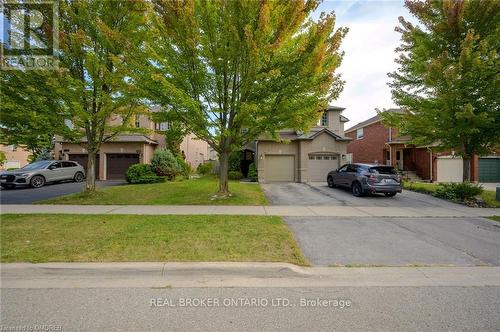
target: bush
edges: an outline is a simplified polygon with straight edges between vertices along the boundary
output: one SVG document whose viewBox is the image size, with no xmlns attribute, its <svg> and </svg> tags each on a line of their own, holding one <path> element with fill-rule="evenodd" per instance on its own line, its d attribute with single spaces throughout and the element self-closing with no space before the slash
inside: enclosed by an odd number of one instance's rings
<svg viewBox="0 0 500 332">
<path fill-rule="evenodd" d="M 139 183 L 150 183 L 163 182 L 164 179 L 156 175 L 153 171 L 150 165 L 144 164 L 134 164 L 129 167 L 126 172 L 125 176 L 128 183 L 136 184 Z"/>
<path fill-rule="evenodd" d="M 250 164 L 248 174 L 248 178 L 254 182 L 257 182 L 258 180 L 258 172 L 255 163 L 251 163 L 253 164 Z"/>
<path fill-rule="evenodd" d="M 213 169 L 213 165 L 210 163 L 201 163 L 203 164 L 199 164 L 197 168 L 197 173 L 201 175 L 205 175 L 211 173 Z"/>
<path fill-rule="evenodd" d="M 228 179 L 231 180 L 241 180 L 243 178 L 243 174 L 239 171 L 229 171 L 228 174 Z"/>
<path fill-rule="evenodd" d="M 176 157 L 167 149 L 159 149 L 155 151 L 151 161 L 151 167 L 154 172 L 159 176 L 164 176 L 168 178 L 166 179 L 172 180 L 181 172 L 181 168 L 178 163 Z"/>
<path fill-rule="evenodd" d="M 462 201 L 471 199 L 483 192 L 483 188 L 480 185 L 468 182 L 461 183 L 444 183 L 439 185 L 434 194 L 434 196 L 445 199 L 450 200 L 460 200 Z"/>
<path fill-rule="evenodd" d="M 177 156 L 176 158 L 178 163 L 180 167 L 180 173 L 184 178 L 189 179 L 189 177 L 191 173 L 191 166 L 181 157 L 183 156 Z"/>
<path fill-rule="evenodd" d="M 229 171 L 240 171 L 241 169 L 241 152 L 239 151 L 234 151 L 236 152 L 232 152 L 229 156 L 229 162 L 228 160 L 229 167 Z"/>
</svg>

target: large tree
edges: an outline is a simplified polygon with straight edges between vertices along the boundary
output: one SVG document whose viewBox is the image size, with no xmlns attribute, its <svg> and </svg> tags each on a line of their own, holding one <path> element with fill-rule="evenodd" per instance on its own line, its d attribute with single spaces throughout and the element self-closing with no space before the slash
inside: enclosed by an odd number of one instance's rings
<svg viewBox="0 0 500 332">
<path fill-rule="evenodd" d="M 0 123 L 1 143 L 18 145 L 29 150 L 35 159 L 43 150 L 53 150 L 54 135 L 71 136 L 71 131 L 65 126 L 64 121 L 68 114 L 57 101 L 52 91 L 53 83 L 53 73 L 42 70 L 37 71 L 3 70 L 0 73 L 0 95 L 1 103 L 0 110 L 1 114 Z"/>
<path fill-rule="evenodd" d="M 130 55 L 138 50 L 144 29 L 146 14 L 146 2 L 141 0 L 127 1 L 76 0 L 65 0 L 60 2 L 60 54 L 58 84 L 56 91 L 58 101 L 65 107 L 72 122 L 73 131 L 83 143 L 88 153 L 86 191 L 95 191 L 95 167 L 96 155 L 103 143 L 112 140 L 117 134 L 133 130 L 131 116 L 145 110 L 139 104 L 140 99 L 136 92 L 136 88 L 131 82 L 126 64 Z"/>
<path fill-rule="evenodd" d="M 500 61 L 499 53 L 500 39 L 500 1 L 481 0 L 475 1 L 460 0 L 434 1 L 421 1 L 407 0 L 404 4 L 419 23 L 415 25 L 400 16 L 400 26 L 395 30 L 401 33 L 402 44 L 397 49 L 399 57 L 396 61 L 399 66 L 398 70 L 388 75 L 393 79 L 390 84 L 395 102 L 409 112 L 403 116 L 391 116 L 386 112 L 387 121 L 397 125 L 403 134 L 411 135 L 414 143 L 419 145 L 437 143 L 444 149 L 454 149 L 463 157 L 463 180 L 470 180 L 470 159 L 475 154 L 488 153 L 500 140 L 500 107 L 499 103 Z"/>
<path fill-rule="evenodd" d="M 229 154 L 265 133 L 275 135 L 278 130 L 285 128 L 306 129 L 317 121 L 320 111 L 325 109 L 329 101 L 336 98 L 342 89 L 343 83 L 335 72 L 341 62 L 342 56 L 339 47 L 347 28 L 334 29 L 335 18 L 333 14 L 322 14 L 317 22 L 308 18 L 318 5 L 318 0 L 277 1 L 253 0 L 230 1 L 176 0 L 152 0 L 153 10 L 148 44 L 144 48 L 147 59 L 138 62 L 137 74 L 134 78 L 143 89 L 146 98 L 161 106 L 168 112 L 174 112 L 190 132 L 204 140 L 218 153 L 220 163 L 219 196 L 228 196 L 228 162 Z"/>
</svg>

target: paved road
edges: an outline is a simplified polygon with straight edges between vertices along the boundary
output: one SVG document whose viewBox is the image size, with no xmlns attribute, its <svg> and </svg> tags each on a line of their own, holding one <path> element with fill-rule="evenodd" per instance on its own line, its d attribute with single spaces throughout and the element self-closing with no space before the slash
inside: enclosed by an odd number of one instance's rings
<svg viewBox="0 0 500 332">
<path fill-rule="evenodd" d="M 495 331 L 500 325 L 498 310 L 500 306 L 500 287 L 339 287 L 335 288 L 187 288 L 161 289 L 139 288 L 35 289 L 2 289 L 1 299 L 2 305 L 1 326 L 9 326 L 51 324 L 61 326 L 63 331 L 273 331 L 279 330 L 294 331 L 370 330 L 375 331 L 427 330 L 450 330 Z M 254 299 L 256 306 L 234 305 L 214 307 L 180 307 L 182 299 L 218 299 L 220 303 L 243 303 Z M 344 300 L 342 308 L 332 302 L 330 307 L 313 306 L 313 301 L 317 298 L 331 300 Z M 150 306 L 153 299 L 166 299 L 177 306 Z M 290 306 L 277 305 L 289 300 Z M 309 306 L 300 307 L 301 301 Z M 344 306 L 350 301 L 350 307 Z M 271 306 L 273 299 L 276 306 Z M 284 299 L 279 302 L 275 299 Z"/>
<path fill-rule="evenodd" d="M 0 204 L 31 204 L 37 201 L 53 198 L 64 195 L 80 192 L 82 191 L 85 185 L 84 183 L 66 182 L 64 183 L 48 184 L 41 188 L 35 188 L 23 187 L 12 189 L 0 189 Z M 96 186 L 101 187 L 120 185 L 126 183 L 123 181 L 98 181 Z"/>
<path fill-rule="evenodd" d="M 451 265 L 456 266 L 493 265 L 500 266 L 500 223 L 481 218 L 466 217 L 462 218 L 393 218 L 384 217 L 374 218 L 357 218 L 301 217 L 285 217 L 286 221 L 294 233 L 297 240 L 304 253 L 311 263 L 315 265 L 387 265 L 391 266 L 420 265 Z"/>
<path fill-rule="evenodd" d="M 348 190 L 340 188 L 330 188 L 324 183 L 314 182 L 316 183 L 274 183 L 262 184 L 262 187 L 271 205 L 299 205 L 336 206 L 355 206 L 396 207 L 415 207 L 419 208 L 432 207 L 438 207 L 461 208 L 461 205 L 456 204 L 427 195 L 405 190 L 394 197 L 386 197 L 380 194 L 361 197 L 354 197 Z"/>
</svg>

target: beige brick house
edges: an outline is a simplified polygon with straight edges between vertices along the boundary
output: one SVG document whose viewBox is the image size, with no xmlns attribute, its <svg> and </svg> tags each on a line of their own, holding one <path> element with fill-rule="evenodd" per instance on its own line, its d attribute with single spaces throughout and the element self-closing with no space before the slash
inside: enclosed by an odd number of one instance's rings
<svg viewBox="0 0 500 332">
<path fill-rule="evenodd" d="M 278 142 L 270 138 L 261 138 L 255 142 L 255 154 L 260 182 L 305 182 L 326 181 L 327 173 L 348 162 L 347 147 L 350 138 L 344 136 L 344 124 L 349 120 L 341 114 L 344 108 L 330 106 L 322 115 L 316 126 L 306 133 L 299 132 L 292 130 L 284 130 L 279 133 L 282 141 Z"/>
<path fill-rule="evenodd" d="M 3 152 L 6 158 L 5 162 L 0 167 L 0 169 L 4 170 L 14 168 L 19 168 L 24 166 L 28 163 L 28 159 L 31 153 L 23 148 L 15 145 L 6 145 L 0 144 L 0 151 Z"/>
<path fill-rule="evenodd" d="M 148 114 L 142 114 L 136 116 L 134 120 L 134 126 L 138 128 L 143 128 L 149 130 L 149 134 L 125 134 L 117 136 L 110 142 L 102 144 L 101 148 L 97 156 L 96 178 L 100 180 L 106 180 L 123 179 L 126 171 L 130 165 L 138 163 L 150 163 L 155 150 L 159 148 L 165 147 L 165 138 L 164 133 L 168 128 L 168 123 L 164 122 L 160 123 L 155 123 Z M 194 168 L 208 159 L 208 147 L 207 143 L 197 138 L 192 133 L 186 136 L 181 144 L 181 149 L 184 153 L 186 157 L 186 162 Z M 86 168 L 88 156 L 83 144 L 66 142 L 63 138 L 58 138 L 56 142 L 55 151 L 56 158 L 64 160 L 72 160 L 78 162 Z M 120 124 L 121 118 L 115 118 L 110 121 L 112 125 Z"/>
</svg>

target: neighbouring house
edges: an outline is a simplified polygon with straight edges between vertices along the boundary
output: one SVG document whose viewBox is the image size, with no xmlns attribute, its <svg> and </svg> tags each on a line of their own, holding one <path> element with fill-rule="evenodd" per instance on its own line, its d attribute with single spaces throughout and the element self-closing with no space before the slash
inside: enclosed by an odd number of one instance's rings
<svg viewBox="0 0 500 332">
<path fill-rule="evenodd" d="M 15 168 L 19 168 L 24 166 L 28 163 L 29 157 L 31 154 L 29 151 L 21 147 L 14 145 L 6 145 L 0 144 L 0 151 L 4 152 L 6 159 L 2 166 L 1 164 L 1 169 L 5 170 Z"/>
<path fill-rule="evenodd" d="M 347 152 L 352 154 L 352 162 L 367 163 L 375 163 L 391 165 L 402 171 L 404 176 L 410 180 L 436 182 L 461 182 L 463 166 L 462 159 L 456 155 L 454 150 L 436 152 L 437 145 L 425 146 L 416 146 L 410 143 L 412 137 L 406 136 L 400 136 L 396 128 L 388 127 L 383 124 L 378 114 L 345 130 L 345 135 L 352 139 L 347 146 Z M 475 157 L 471 160 L 471 181 L 488 182 L 500 182 L 500 158 L 496 155 Z M 385 112 L 404 113 L 401 109 L 389 109 Z"/>
<path fill-rule="evenodd" d="M 350 160 L 347 154 L 347 144 L 351 139 L 344 135 L 344 124 L 349 120 L 341 114 L 344 108 L 331 106 L 322 113 L 317 125 L 307 132 L 301 132 L 293 130 L 284 130 L 279 132 L 280 142 L 268 137 L 260 137 L 253 145 L 249 145 L 244 152 L 249 159 L 254 158 L 257 163 L 259 182 L 305 182 L 326 181 L 328 172 L 337 168 Z"/>
<path fill-rule="evenodd" d="M 147 129 L 148 134 L 124 134 L 118 135 L 110 142 L 103 143 L 97 155 L 96 166 L 96 178 L 100 180 L 107 180 L 124 179 L 126 171 L 131 164 L 142 163 L 146 164 L 150 162 L 155 150 L 166 146 L 165 137 L 164 132 L 168 130 L 169 126 L 168 122 L 155 123 L 149 114 L 139 114 L 133 120 L 136 128 L 140 128 Z M 207 143 L 199 139 L 194 134 L 189 134 L 184 137 L 180 147 L 187 163 L 193 168 L 209 159 L 209 151 Z M 63 160 L 72 160 L 77 162 L 86 168 L 88 156 L 83 143 L 85 140 L 80 143 L 67 142 L 62 138 L 57 138 L 56 143 L 55 152 L 56 158 Z M 110 124 L 115 125 L 120 124 L 122 118 L 116 117 L 111 120 Z M 157 111 L 152 108 L 152 112 Z"/>
</svg>

